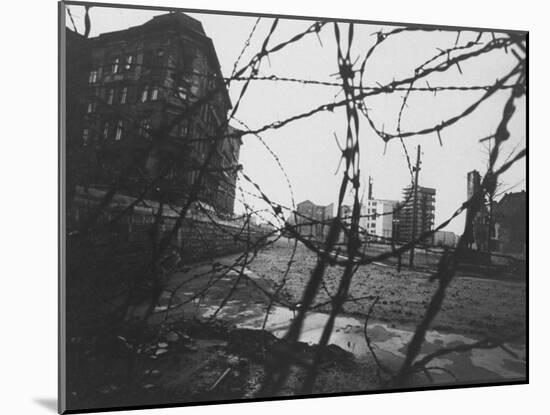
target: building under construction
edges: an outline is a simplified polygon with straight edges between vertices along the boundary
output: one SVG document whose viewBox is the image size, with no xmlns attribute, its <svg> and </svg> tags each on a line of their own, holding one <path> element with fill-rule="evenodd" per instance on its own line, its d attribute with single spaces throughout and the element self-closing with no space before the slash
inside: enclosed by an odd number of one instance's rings
<svg viewBox="0 0 550 415">
<path fill-rule="evenodd" d="M 415 206 L 414 187 L 410 186 L 403 189 L 403 201 L 399 206 L 397 215 L 398 219 L 398 240 L 402 242 L 408 242 L 425 232 L 432 230 L 434 225 L 435 207 L 435 198 L 436 190 L 432 188 L 417 186 L 416 207 Z M 427 243 L 431 243 L 431 238 L 424 240 Z M 414 222 L 415 212 L 416 214 L 416 225 Z"/>
</svg>

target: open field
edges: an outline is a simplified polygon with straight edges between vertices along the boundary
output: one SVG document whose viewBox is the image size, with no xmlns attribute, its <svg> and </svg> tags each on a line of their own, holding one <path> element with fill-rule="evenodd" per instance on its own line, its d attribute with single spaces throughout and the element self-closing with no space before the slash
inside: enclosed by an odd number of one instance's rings
<svg viewBox="0 0 550 415">
<path fill-rule="evenodd" d="M 298 303 L 316 260 L 316 256 L 303 246 L 299 246 L 284 287 L 271 310 L 265 331 L 261 329 L 269 299 L 284 275 L 292 250 L 290 245 L 280 243 L 260 251 L 253 262 L 244 267 L 234 267 L 235 256 L 220 257 L 209 263 L 198 263 L 173 274 L 149 322 L 148 336 L 133 340 L 132 330 L 119 331 L 111 340 L 113 346 L 97 356 L 85 357 L 91 342 L 72 338 L 76 352 L 72 357 L 87 372 L 86 382 L 75 374 L 70 399 L 90 405 L 110 406 L 130 403 L 181 402 L 257 397 L 271 351 L 293 319 L 293 305 Z M 370 353 L 365 349 L 362 317 L 376 297 L 380 298 L 371 316 L 368 332 L 379 357 L 385 366 L 395 371 L 399 368 L 414 328 L 421 318 L 437 283 L 429 281 L 429 274 L 405 269 L 398 273 L 394 267 L 381 264 L 358 268 L 351 289 L 351 296 L 360 300 L 347 302 L 342 316 L 337 319 L 333 335 L 313 393 L 378 390 L 389 387 L 376 376 L 377 369 Z M 449 289 L 442 309 L 424 343 L 423 353 L 489 336 L 500 339 L 514 337 L 507 346 L 520 356 L 514 360 L 502 350 L 490 350 L 484 355 L 472 352 L 449 355 L 440 363 L 457 376 L 458 381 L 480 383 L 522 378 L 525 374 L 525 341 L 524 336 L 526 283 L 467 277 L 458 274 Z M 325 305 L 308 314 L 300 348 L 304 360 L 312 357 L 330 306 Z M 316 305 L 326 303 L 336 288 L 342 271 L 336 267 L 329 267 L 325 274 L 325 285 L 316 298 Z M 304 368 L 296 367 L 280 395 L 292 395 L 304 377 Z M 423 375 L 417 374 L 411 380 L 412 386 L 426 386 L 431 384 Z M 439 384 L 458 382 L 440 373 L 432 375 Z M 123 390 L 129 372 L 135 374 Z M 127 340 L 133 345 L 129 350 L 125 345 Z M 136 347 L 137 354 L 128 353 Z"/>
<path fill-rule="evenodd" d="M 467 276 L 459 272 L 451 284 L 440 312 L 431 328 L 437 330 L 498 338 L 523 337 L 525 328 L 526 310 L 526 284 L 523 280 L 511 281 Z M 423 316 L 429 301 L 437 286 L 437 281 L 430 281 L 430 274 L 426 272 L 412 271 L 404 268 L 399 272 L 393 267 L 382 264 L 372 264 L 358 269 L 353 279 L 350 291 L 350 297 L 363 299 L 358 301 L 348 301 L 345 306 L 345 312 L 353 314 L 365 314 L 374 298 L 381 297 L 370 318 L 399 326 L 413 328 Z M 260 276 L 277 284 L 281 282 L 292 253 L 292 245 L 282 242 L 261 251 L 249 268 Z M 291 304 L 299 303 L 305 286 L 316 261 L 316 255 L 303 246 L 299 245 L 282 293 Z M 329 294 L 335 294 L 343 269 L 336 267 L 328 267 L 325 274 L 325 289 L 321 289 L 316 299 L 317 304 L 324 303 L 330 300 Z M 329 306 L 322 306 L 319 310 L 329 310 Z"/>
</svg>

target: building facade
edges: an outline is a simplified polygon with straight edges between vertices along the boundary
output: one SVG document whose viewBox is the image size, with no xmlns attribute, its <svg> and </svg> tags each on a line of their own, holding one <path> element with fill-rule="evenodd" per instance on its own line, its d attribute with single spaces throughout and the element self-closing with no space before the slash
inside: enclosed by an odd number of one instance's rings
<svg viewBox="0 0 550 415">
<path fill-rule="evenodd" d="M 367 240 L 371 240 L 388 243 L 392 241 L 394 228 L 394 211 L 398 205 L 397 201 L 377 199 L 369 199 L 361 206 L 361 213 L 360 226 Z"/>
<path fill-rule="evenodd" d="M 385 243 L 391 243 L 394 233 L 394 211 L 398 204 L 397 201 L 378 199 L 373 198 L 373 189 L 374 183 L 373 178 L 369 175 L 368 182 L 368 199 L 361 204 L 359 225 L 361 234 L 363 241 L 368 242 L 373 241 Z M 343 205 L 342 208 L 342 218 L 348 225 L 351 223 L 352 207 Z M 346 240 L 345 235 L 341 235 L 341 242 Z"/>
<path fill-rule="evenodd" d="M 489 195 L 485 195 L 485 199 L 480 209 L 473 218 L 470 234 L 466 236 L 469 247 L 477 251 L 486 253 L 491 252 L 514 256 L 520 258 L 525 258 L 526 254 L 527 196 L 525 191 L 505 193 L 497 202 Z M 474 193 L 481 190 L 481 177 L 478 171 L 474 170 L 467 175 L 467 195 L 470 199 Z"/>
<path fill-rule="evenodd" d="M 494 228 L 491 234 L 491 249 L 492 251 L 514 256 L 524 259 L 526 258 L 527 244 L 527 195 L 525 191 L 510 193 L 505 194 L 493 208 L 493 218 Z"/>
<path fill-rule="evenodd" d="M 192 197 L 220 214 L 231 215 L 234 209 L 235 191 L 242 132 L 228 125 L 227 116 L 231 104 L 212 41 L 207 36 L 200 22 L 182 13 L 170 13 L 155 17 L 142 25 L 86 39 L 67 29 L 67 168 L 68 182 L 89 187 L 109 188 L 115 184 L 119 192 L 135 196 L 146 193 L 148 198 L 183 204 Z"/>
<path fill-rule="evenodd" d="M 491 208 L 489 200 L 487 203 L 483 203 L 480 208 L 473 217 L 469 234 L 466 235 L 466 240 L 469 247 L 487 253 L 490 240 L 493 236 L 488 234 L 491 232 L 495 232 L 491 224 L 490 212 Z M 477 170 L 473 170 L 467 173 L 467 200 L 471 199 L 473 195 L 481 190 L 481 175 Z"/>
<path fill-rule="evenodd" d="M 296 227 L 296 231 L 303 237 L 309 239 L 317 241 L 323 241 L 328 235 L 330 224 L 333 218 L 333 209 L 334 205 L 330 204 L 325 206 L 317 205 L 307 199 L 297 205 L 296 214 L 291 216 L 289 222 Z"/>
<path fill-rule="evenodd" d="M 416 232 L 414 236 L 416 238 L 423 233 L 432 230 L 434 225 L 435 211 L 435 200 L 436 190 L 432 188 L 418 186 L 416 202 L 416 209 L 414 207 L 414 200 L 413 187 L 410 186 L 403 189 L 403 202 L 401 202 L 397 210 L 398 224 L 398 235 L 397 239 L 402 242 L 408 242 L 413 239 L 414 213 L 416 211 Z M 431 244 L 433 240 L 430 238 L 424 242 Z"/>
<path fill-rule="evenodd" d="M 394 211 L 399 202 L 395 201 L 378 199 L 368 199 L 360 206 L 360 216 L 359 223 L 361 238 L 364 242 L 370 242 L 391 243 L 393 237 Z M 353 210 L 352 206 L 346 205 L 342 205 L 342 220 L 348 228 L 351 224 L 352 214 Z M 344 243 L 348 240 L 346 235 L 343 231 L 340 235 L 340 243 Z"/>
<path fill-rule="evenodd" d="M 453 232 L 449 231 L 445 231 L 439 230 L 441 231 L 436 231 L 433 235 L 433 245 L 437 247 L 441 247 L 454 248 L 457 244 L 458 240 L 457 235 Z"/>
</svg>

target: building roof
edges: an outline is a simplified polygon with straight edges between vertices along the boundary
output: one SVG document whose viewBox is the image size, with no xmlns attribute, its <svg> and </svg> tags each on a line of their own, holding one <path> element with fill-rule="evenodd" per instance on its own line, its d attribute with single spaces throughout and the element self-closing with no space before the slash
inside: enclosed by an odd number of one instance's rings
<svg viewBox="0 0 550 415">
<path fill-rule="evenodd" d="M 396 204 L 400 202 L 395 200 L 383 199 L 373 198 L 371 199 L 367 199 L 367 201 L 373 201 L 379 203 L 377 202 L 387 203 Z"/>
<path fill-rule="evenodd" d="M 518 192 L 505 193 L 505 195 L 500 199 L 499 204 L 506 203 L 521 203 L 525 201 L 526 199 L 526 194 L 525 190 Z"/>
<path fill-rule="evenodd" d="M 418 191 L 423 193 L 434 194 L 436 193 L 436 189 L 434 188 L 425 187 L 421 186 L 418 186 Z M 403 192 L 411 192 L 413 187 L 409 185 L 403 189 Z"/>
<path fill-rule="evenodd" d="M 194 32 L 202 37 L 206 37 L 206 34 L 200 21 L 189 16 L 183 13 L 178 12 L 176 13 L 168 13 L 156 16 L 141 25 L 132 26 L 128 28 L 109 32 L 102 33 L 97 36 L 89 38 L 91 40 L 108 40 L 120 37 L 124 37 L 130 34 L 134 35 L 146 31 L 158 29 L 163 31 L 170 27 L 174 28 L 175 27 L 182 30 Z"/>
<path fill-rule="evenodd" d="M 221 71 L 221 66 L 219 62 L 213 42 L 206 34 L 200 21 L 181 12 L 172 12 L 156 16 L 143 24 L 120 30 L 110 32 L 106 32 L 94 37 L 86 39 L 93 45 L 113 41 L 126 40 L 130 37 L 136 37 L 148 34 L 152 32 L 165 32 L 173 29 L 179 33 L 185 33 L 197 41 L 204 42 L 206 47 L 204 51 L 207 57 L 220 78 L 223 79 L 223 75 Z M 231 101 L 226 87 L 220 89 L 230 109 L 232 106 Z"/>
<path fill-rule="evenodd" d="M 526 205 L 526 191 L 520 191 L 522 192 L 506 193 L 498 202 L 494 203 L 493 212 L 497 219 L 507 217 L 513 216 L 517 216 L 522 210 L 525 215 Z"/>
<path fill-rule="evenodd" d="M 314 203 L 309 200 L 305 200 L 303 201 L 298 203 L 297 206 L 300 206 L 305 204 L 309 204 L 313 205 L 317 207 L 328 208 L 333 206 L 333 203 L 331 203 L 327 205 L 319 205 Z"/>
</svg>

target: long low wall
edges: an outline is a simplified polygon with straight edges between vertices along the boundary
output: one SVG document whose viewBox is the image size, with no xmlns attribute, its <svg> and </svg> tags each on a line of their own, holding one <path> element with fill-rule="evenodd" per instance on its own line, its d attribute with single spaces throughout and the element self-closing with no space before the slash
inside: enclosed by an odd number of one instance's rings
<svg viewBox="0 0 550 415">
<path fill-rule="evenodd" d="M 115 256 L 121 261 L 135 262 L 138 258 L 151 253 L 155 244 L 175 228 L 180 213 L 179 208 L 162 206 L 157 202 L 147 200 L 136 203 L 134 198 L 117 194 L 106 209 L 104 209 L 94 228 L 93 240 L 91 244 L 100 256 L 102 251 L 107 256 Z M 235 253 L 241 252 L 263 240 L 269 236 L 270 230 L 262 227 L 249 225 L 241 218 L 230 219 L 217 217 L 214 213 L 199 212 L 199 208 L 189 209 L 171 242 L 172 251 L 176 250 L 180 258 L 188 262 Z M 93 189 L 79 189 L 68 211 L 69 234 L 72 228 L 77 230 L 97 209 L 106 192 Z M 156 217 L 162 207 L 160 220 Z M 158 220 L 158 226 L 154 225 Z"/>
</svg>

